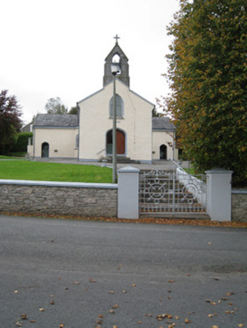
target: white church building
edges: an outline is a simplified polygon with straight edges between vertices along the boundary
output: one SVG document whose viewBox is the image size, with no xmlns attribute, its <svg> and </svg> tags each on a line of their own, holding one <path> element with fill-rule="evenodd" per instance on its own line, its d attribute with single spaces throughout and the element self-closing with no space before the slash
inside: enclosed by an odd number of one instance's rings
<svg viewBox="0 0 247 328">
<path fill-rule="evenodd" d="M 150 163 L 154 160 L 174 158 L 177 159 L 178 155 L 178 151 L 175 147 L 175 126 L 170 122 L 168 117 L 152 117 L 152 111 L 156 106 L 130 89 L 130 83 L 128 59 L 116 41 L 115 45 L 106 58 L 104 66 L 103 88 L 100 90 L 77 102 L 78 115 L 67 114 L 63 115 L 55 114 L 38 114 L 35 119 L 33 125 L 33 144 L 28 146 L 28 152 L 30 157 L 38 158 L 47 157 L 54 159 L 76 159 L 79 161 L 100 161 L 103 159 L 111 159 L 112 154 L 113 105 L 113 76 L 111 72 L 111 65 L 115 57 L 118 57 L 121 70 L 120 74 L 116 75 L 116 114 L 117 128 L 116 132 L 117 138 L 117 155 L 118 161 L 136 161 L 142 163 Z"/>
</svg>

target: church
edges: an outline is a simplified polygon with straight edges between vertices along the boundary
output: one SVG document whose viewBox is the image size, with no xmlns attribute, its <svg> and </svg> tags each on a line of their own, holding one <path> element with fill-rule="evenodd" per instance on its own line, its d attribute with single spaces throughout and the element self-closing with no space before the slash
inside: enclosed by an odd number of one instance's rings
<svg viewBox="0 0 247 328">
<path fill-rule="evenodd" d="M 115 77 L 116 126 L 116 137 L 117 161 L 144 163 L 150 163 L 154 160 L 167 159 L 172 158 L 177 159 L 178 155 L 178 151 L 175 147 L 175 126 L 170 122 L 168 117 L 152 117 L 152 112 L 155 107 L 155 105 L 130 89 L 130 82 L 128 58 L 118 44 L 119 37 L 115 36 L 116 41 L 113 48 L 105 59 L 104 67 L 103 88 L 76 103 L 78 110 L 77 115 L 67 114 L 63 115 L 55 114 L 38 114 L 35 119 L 33 125 L 33 144 L 28 146 L 28 152 L 30 157 L 37 158 L 47 157 L 53 159 L 76 159 L 82 162 L 93 162 L 112 159 L 113 132 L 113 95 L 114 77 L 111 70 L 112 64 L 116 62 L 120 68 L 119 72 Z"/>
</svg>

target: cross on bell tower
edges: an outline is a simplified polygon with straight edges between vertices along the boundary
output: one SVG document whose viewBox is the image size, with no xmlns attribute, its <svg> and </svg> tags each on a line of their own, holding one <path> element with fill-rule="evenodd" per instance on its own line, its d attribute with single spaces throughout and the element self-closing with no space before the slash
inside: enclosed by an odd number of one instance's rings
<svg viewBox="0 0 247 328">
<path fill-rule="evenodd" d="M 121 69 L 121 73 L 117 75 L 117 78 L 122 81 L 122 82 L 128 86 L 129 86 L 130 82 L 129 73 L 129 68 L 128 59 L 120 47 L 118 43 L 118 41 L 120 38 L 117 33 L 115 37 L 114 35 L 114 39 L 116 40 L 115 45 L 111 51 L 108 55 L 105 60 L 104 70 L 103 85 L 104 86 L 111 82 L 113 78 L 111 71 L 111 65 L 113 61 L 113 58 L 116 54 L 119 58 L 119 64 Z"/>
</svg>

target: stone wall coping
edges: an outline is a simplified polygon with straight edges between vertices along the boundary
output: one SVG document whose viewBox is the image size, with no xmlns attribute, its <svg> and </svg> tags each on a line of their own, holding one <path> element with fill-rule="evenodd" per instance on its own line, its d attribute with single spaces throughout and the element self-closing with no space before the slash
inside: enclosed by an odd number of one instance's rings
<svg viewBox="0 0 247 328">
<path fill-rule="evenodd" d="M 239 189 L 240 190 L 232 190 L 232 194 L 246 194 L 247 196 L 247 190 L 243 190 Z"/>
<path fill-rule="evenodd" d="M 105 189 L 118 189 L 118 184 L 102 183 L 90 183 L 70 182 L 65 182 L 47 181 L 43 181 L 23 180 L 14 180 L 0 179 L 0 185 L 14 185 L 33 186 L 58 187 L 62 187 L 69 188 L 67 187 L 76 188 L 86 188 Z"/>
</svg>

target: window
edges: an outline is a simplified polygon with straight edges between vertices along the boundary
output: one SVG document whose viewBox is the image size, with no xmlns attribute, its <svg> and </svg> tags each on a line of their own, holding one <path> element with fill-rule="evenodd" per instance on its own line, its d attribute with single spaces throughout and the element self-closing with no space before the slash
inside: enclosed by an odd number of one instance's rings
<svg viewBox="0 0 247 328">
<path fill-rule="evenodd" d="M 116 117 L 119 118 L 123 118 L 124 116 L 124 104 L 122 99 L 117 93 L 116 95 Z M 110 106 L 109 104 L 110 109 L 109 110 L 110 114 L 110 118 L 113 118 L 113 96 L 110 101 Z"/>
</svg>

